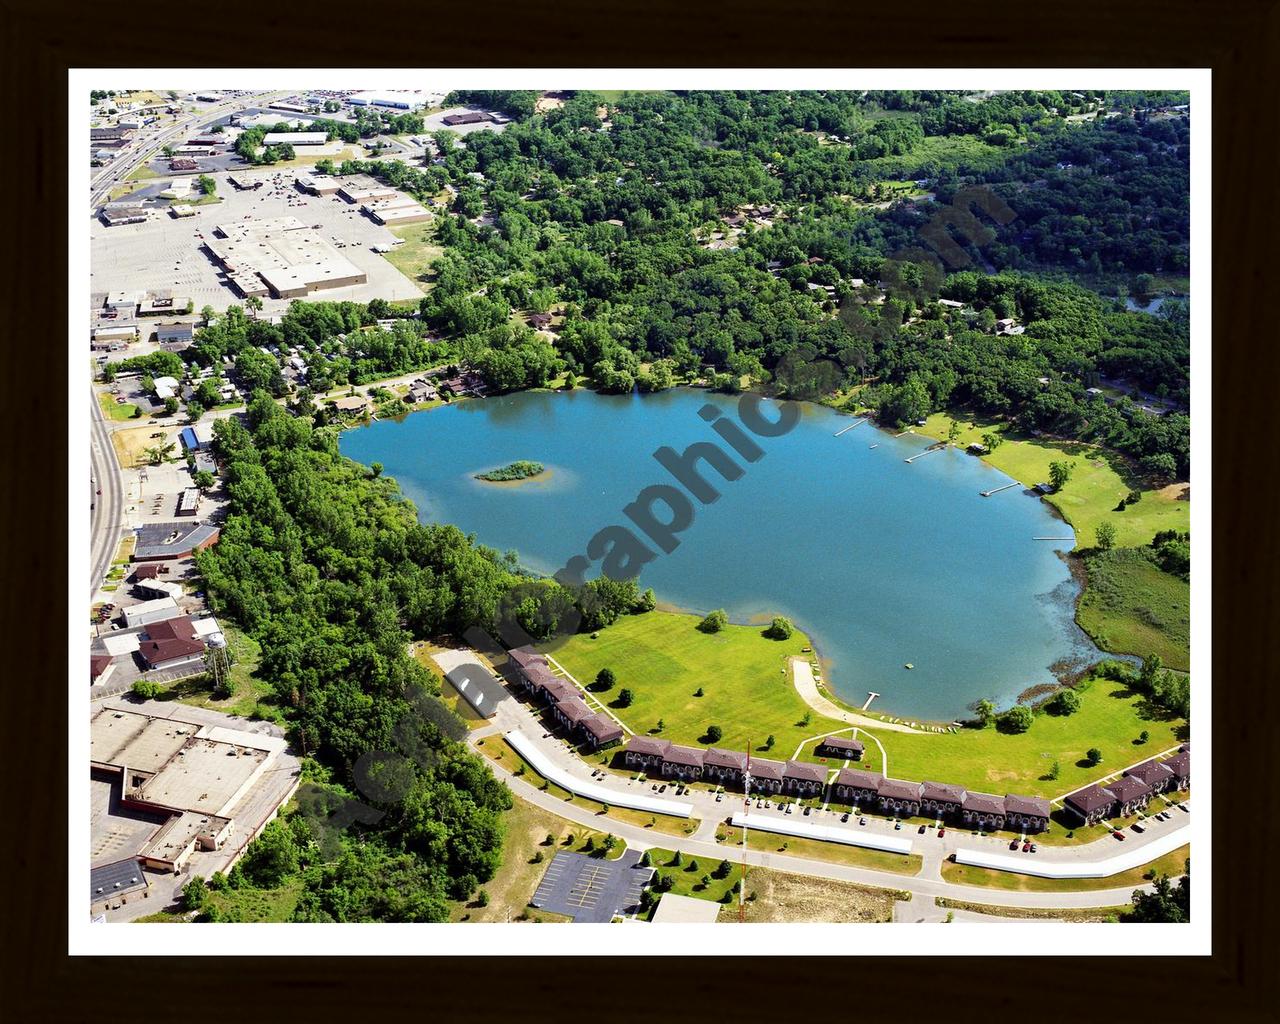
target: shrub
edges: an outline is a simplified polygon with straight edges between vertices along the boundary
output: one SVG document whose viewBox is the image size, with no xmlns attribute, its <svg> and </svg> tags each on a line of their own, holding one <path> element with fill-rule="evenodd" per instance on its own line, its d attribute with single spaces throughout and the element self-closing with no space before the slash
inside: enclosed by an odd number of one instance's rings
<svg viewBox="0 0 1280 1024">
<path fill-rule="evenodd" d="M 1018 734 L 1026 732 L 1034 722 L 1034 714 L 1031 709 L 1023 705 L 1016 705 L 999 717 L 998 724 L 1001 730 L 1007 733 Z"/>
<path fill-rule="evenodd" d="M 727 615 L 723 609 L 717 609 L 708 614 L 699 624 L 697 628 L 704 633 L 712 634 L 721 631 L 728 623 Z"/>
<path fill-rule="evenodd" d="M 600 669 L 591 688 L 592 689 L 599 692 L 606 692 L 614 686 L 616 682 L 616 677 L 612 670 L 606 667 Z"/>
<path fill-rule="evenodd" d="M 1086 759 L 1089 766 L 1095 766 L 1101 762 L 1103 758 L 1102 751 L 1098 748 L 1094 747 L 1089 749 L 1086 754 Z"/>
<path fill-rule="evenodd" d="M 722 737 L 723 733 L 721 727 L 715 724 L 708 726 L 706 733 L 706 740 L 711 743 L 717 743 Z"/>
<path fill-rule="evenodd" d="M 791 637 L 793 633 L 793 626 L 789 619 L 779 616 L 773 618 L 770 626 L 764 631 L 764 635 L 769 638 L 779 640 L 785 640 Z"/>
<path fill-rule="evenodd" d="M 1056 715 L 1067 716 L 1073 714 L 1079 710 L 1081 702 L 1079 695 L 1073 689 L 1064 689 L 1055 696 L 1049 705 L 1049 710 Z"/>
</svg>

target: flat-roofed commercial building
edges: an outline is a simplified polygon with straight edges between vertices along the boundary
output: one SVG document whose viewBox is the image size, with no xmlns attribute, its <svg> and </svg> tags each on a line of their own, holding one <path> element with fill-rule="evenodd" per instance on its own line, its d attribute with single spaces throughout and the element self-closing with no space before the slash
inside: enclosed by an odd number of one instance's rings
<svg viewBox="0 0 1280 1024">
<path fill-rule="evenodd" d="M 421 222 L 431 219 L 431 213 L 415 201 L 409 203 L 384 206 L 364 207 L 376 223 L 386 226 L 394 226 Z"/>
<path fill-rule="evenodd" d="M 408 111 L 420 109 L 428 105 L 428 99 L 419 92 L 393 91 L 371 91 L 356 93 L 348 96 L 348 102 L 353 106 L 375 106 Z"/>
<path fill-rule="evenodd" d="M 333 177 L 316 173 L 299 173 L 295 178 L 295 183 L 298 188 L 313 195 L 324 196 L 336 194 L 341 187 L 341 183 Z"/>
<path fill-rule="evenodd" d="M 215 226 L 213 238 L 207 239 L 204 247 L 215 261 L 222 266 L 231 282 L 244 296 L 268 294 L 278 298 L 302 297 L 318 289 L 346 287 L 366 283 L 367 274 L 339 254 L 335 247 L 315 229 L 290 216 Z"/>
<path fill-rule="evenodd" d="M 314 132 L 267 133 L 263 138 L 263 144 L 267 146 L 287 144 L 294 146 L 304 146 L 323 145 L 328 139 L 327 133 L 322 131 Z"/>
<path fill-rule="evenodd" d="M 197 850 L 220 851 L 234 832 L 238 814 L 249 816 L 244 832 L 251 835 L 271 818 L 296 787 L 296 766 L 283 786 L 271 778 L 287 745 L 285 740 L 271 733 L 243 731 L 208 721 L 235 721 L 188 709 L 168 709 L 154 714 L 110 704 L 94 714 L 90 730 L 90 760 L 92 777 L 112 779 L 119 788 L 120 809 L 131 814 L 155 815 L 160 827 L 144 838 L 132 857 L 148 867 L 178 873 Z"/>
</svg>

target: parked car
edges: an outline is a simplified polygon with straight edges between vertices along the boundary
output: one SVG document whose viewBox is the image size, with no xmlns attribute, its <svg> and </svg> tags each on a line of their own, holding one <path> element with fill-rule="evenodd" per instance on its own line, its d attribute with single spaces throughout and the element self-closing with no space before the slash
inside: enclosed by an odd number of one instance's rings
<svg viewBox="0 0 1280 1024">
<path fill-rule="evenodd" d="M 1022 852 L 1030 852 L 1031 845 L 1030 842 L 1024 842 L 1022 846 Z"/>
<path fill-rule="evenodd" d="M 1137 833 L 1141 834 L 1145 832 L 1145 830 L 1140 824 L 1135 823 L 1131 826 L 1131 830 Z"/>
<path fill-rule="evenodd" d="M 716 797 L 716 802 L 722 802 L 723 796 L 723 794 L 717 792 Z"/>
<path fill-rule="evenodd" d="M 789 803 L 785 809 L 785 814 L 789 815 L 792 813 L 792 809 L 793 805 Z"/>
<path fill-rule="evenodd" d="M 925 834 L 926 830 L 926 825 L 921 824 L 918 829 L 918 834 Z"/>
<path fill-rule="evenodd" d="M 804 809 L 803 814 L 806 816 L 810 815 L 811 811 L 811 807 L 807 806 Z"/>
<path fill-rule="evenodd" d="M 895 830 L 901 830 L 902 826 L 901 821 L 895 821 L 894 826 Z"/>
<path fill-rule="evenodd" d="M 849 819 L 849 813 L 846 812 L 842 815 L 841 820 L 843 822 L 847 822 Z"/>
<path fill-rule="evenodd" d="M 1017 850 L 1019 844 L 1016 839 L 1011 841 L 1009 846 L 1010 850 L 1015 851 Z"/>
<path fill-rule="evenodd" d="M 865 817 L 861 817 L 859 820 L 859 825 L 864 826 L 865 826 L 867 822 Z"/>
<path fill-rule="evenodd" d="M 1030 848 L 1030 852 L 1034 855 L 1037 851 L 1037 844 L 1031 842 Z"/>
<path fill-rule="evenodd" d="M 939 828 L 937 834 L 939 838 L 943 837 L 945 834 L 945 828 Z"/>
<path fill-rule="evenodd" d="M 1117 830 L 1112 833 L 1116 839 L 1120 841 L 1124 841 L 1126 837 L 1121 831 Z"/>
</svg>

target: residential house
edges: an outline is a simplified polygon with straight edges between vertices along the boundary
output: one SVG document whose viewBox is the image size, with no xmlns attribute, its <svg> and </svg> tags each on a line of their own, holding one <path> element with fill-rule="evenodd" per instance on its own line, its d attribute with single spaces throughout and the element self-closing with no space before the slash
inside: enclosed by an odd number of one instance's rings
<svg viewBox="0 0 1280 1024">
<path fill-rule="evenodd" d="M 746 771 L 747 754 L 712 747 L 705 752 L 703 758 L 703 772 L 705 780 L 729 785 L 740 786 Z"/>
<path fill-rule="evenodd" d="M 628 740 L 623 762 L 630 768 L 650 770 L 656 768 L 660 769 L 664 757 L 672 745 L 669 741 L 640 736 L 633 736 Z"/>
<path fill-rule="evenodd" d="M 1168 791 L 1180 791 L 1188 789 L 1190 784 L 1189 748 L 1185 747 L 1180 752 L 1162 763 L 1172 772 L 1172 777 L 1168 786 Z"/>
<path fill-rule="evenodd" d="M 90 660 L 91 666 L 91 686 L 104 683 L 114 670 L 114 660 L 110 654 L 102 653 L 91 654 Z"/>
<path fill-rule="evenodd" d="M 785 792 L 801 797 L 822 795 L 826 782 L 826 770 L 820 765 L 809 762 L 791 760 L 786 763 L 783 774 L 783 784 Z"/>
<path fill-rule="evenodd" d="M 1130 815 L 1146 808 L 1152 794 L 1151 787 L 1139 779 L 1132 776 L 1124 776 L 1115 782 L 1108 784 L 1107 788 L 1115 798 L 1116 804 L 1114 814 L 1121 817 Z"/>
<path fill-rule="evenodd" d="M 1097 784 L 1093 784 L 1066 796 L 1063 801 L 1065 811 L 1082 825 L 1092 825 L 1108 817 L 1116 802 L 1115 797 L 1110 790 Z"/>
<path fill-rule="evenodd" d="M 1008 829 L 1028 834 L 1041 832 L 1048 828 L 1050 813 L 1048 801 L 1038 797 L 1032 797 L 1008 794 L 1004 800 L 1005 825 Z"/>
<path fill-rule="evenodd" d="M 995 831 L 1005 828 L 1005 802 L 1003 798 L 994 795 L 981 793 L 966 793 L 962 806 L 961 819 L 964 825 L 988 831 Z"/>
<path fill-rule="evenodd" d="M 833 787 L 833 798 L 841 802 L 856 807 L 867 807 L 872 805 L 876 799 L 882 776 L 868 771 L 845 768 L 838 772 Z"/>
<path fill-rule="evenodd" d="M 703 750 L 672 744 L 663 756 L 660 770 L 663 777 L 674 777 L 684 781 L 692 781 L 701 777 L 703 770 Z"/>
<path fill-rule="evenodd" d="M 752 758 L 749 767 L 749 773 L 751 788 L 751 792 L 773 795 L 781 793 L 784 785 L 784 774 L 786 767 L 782 762 L 766 759 L 758 759 Z"/>
<path fill-rule="evenodd" d="M 864 745 L 859 741 L 850 737 L 840 736 L 828 736 L 815 748 L 818 756 L 842 759 L 860 760 L 864 752 Z"/>
<path fill-rule="evenodd" d="M 962 786 L 925 781 L 921 784 L 920 803 L 920 812 L 941 819 L 952 819 L 962 812 L 966 791 Z"/>
<path fill-rule="evenodd" d="M 1136 778 L 1148 785 L 1153 793 L 1163 792 L 1171 786 L 1174 780 L 1174 773 L 1165 763 L 1153 759 L 1133 767 L 1123 772 L 1125 776 Z"/>
<path fill-rule="evenodd" d="M 585 743 L 592 751 L 604 749 L 621 742 L 624 734 L 622 729 L 614 720 L 603 714 L 597 713 L 588 716 L 579 722 L 579 727 Z"/>
<path fill-rule="evenodd" d="M 875 806 L 883 813 L 891 814 L 901 817 L 911 817 L 919 814 L 921 807 L 922 784 L 886 778 L 882 778 L 879 783 Z"/>
<path fill-rule="evenodd" d="M 574 695 L 570 694 L 554 702 L 551 708 L 552 717 L 558 725 L 571 735 L 576 731 L 581 723 L 593 714 L 583 701 Z"/>
</svg>

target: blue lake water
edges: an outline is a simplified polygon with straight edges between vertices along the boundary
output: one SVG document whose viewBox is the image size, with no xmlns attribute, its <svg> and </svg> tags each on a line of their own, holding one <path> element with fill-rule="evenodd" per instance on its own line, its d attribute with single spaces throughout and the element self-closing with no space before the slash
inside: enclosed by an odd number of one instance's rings
<svg viewBox="0 0 1280 1024">
<path fill-rule="evenodd" d="M 1007 707 L 1026 687 L 1055 681 L 1049 667 L 1062 659 L 1096 659 L 1098 652 L 1072 619 L 1077 587 L 1057 552 L 1073 547 L 1067 539 L 1073 532 L 1044 504 L 1017 487 L 985 499 L 978 493 L 1013 481 L 976 458 L 950 448 L 905 464 L 929 442 L 913 434 L 897 438 L 866 423 L 836 438 L 834 433 L 854 420 L 807 403 L 798 426 L 779 438 L 754 438 L 766 454 L 731 483 L 703 464 L 703 474 L 723 496 L 697 510 L 674 552 L 646 564 L 640 579 L 664 603 L 701 612 L 722 606 L 737 623 L 783 613 L 809 634 L 827 666 L 827 683 L 843 698 L 860 705 L 872 689 L 881 694 L 872 707 L 909 717 L 948 721 L 983 696 Z M 498 550 L 516 549 L 527 567 L 550 575 L 581 552 L 595 532 L 610 524 L 633 526 L 621 510 L 647 485 L 674 482 L 652 453 L 663 444 L 680 452 L 695 441 L 720 440 L 697 411 L 711 401 L 737 422 L 737 398 L 680 389 L 656 395 L 604 396 L 587 391 L 525 393 L 446 406 L 343 433 L 341 451 L 361 463 L 381 462 L 417 507 L 422 521 L 453 523 Z M 550 475 L 516 485 L 476 481 L 473 474 L 520 459 L 540 461 Z"/>
</svg>

